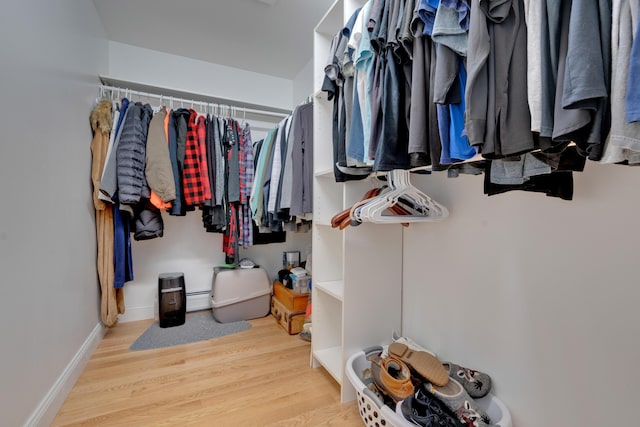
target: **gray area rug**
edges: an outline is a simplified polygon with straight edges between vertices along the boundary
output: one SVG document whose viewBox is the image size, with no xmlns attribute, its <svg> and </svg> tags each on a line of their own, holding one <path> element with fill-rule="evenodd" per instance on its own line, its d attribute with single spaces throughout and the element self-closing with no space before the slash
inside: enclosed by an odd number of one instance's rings
<svg viewBox="0 0 640 427">
<path fill-rule="evenodd" d="M 143 350 L 166 347 L 190 343 L 219 337 L 242 331 L 251 328 L 251 324 L 246 321 L 239 321 L 227 323 L 217 323 L 213 317 L 211 310 L 207 310 L 187 314 L 185 324 L 167 328 L 160 328 L 158 322 L 154 322 L 130 347 L 130 350 Z"/>
</svg>

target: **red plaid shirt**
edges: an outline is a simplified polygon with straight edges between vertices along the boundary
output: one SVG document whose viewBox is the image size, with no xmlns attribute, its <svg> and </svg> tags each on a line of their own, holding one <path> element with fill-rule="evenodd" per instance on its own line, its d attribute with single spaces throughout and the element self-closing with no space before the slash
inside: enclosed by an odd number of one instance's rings
<svg viewBox="0 0 640 427">
<path fill-rule="evenodd" d="M 205 200 L 200 169 L 200 152 L 198 142 L 197 127 L 196 122 L 197 112 L 190 108 L 190 115 L 188 123 L 183 170 L 183 186 L 185 202 L 187 206 L 197 206 L 203 204 Z"/>
<path fill-rule="evenodd" d="M 237 203 L 231 203 L 229 206 L 229 210 L 228 215 L 229 221 L 223 236 L 223 251 L 226 255 L 226 263 L 236 263 L 238 255 L 238 220 Z"/>
<path fill-rule="evenodd" d="M 197 130 L 199 149 L 200 175 L 202 179 L 202 183 L 205 200 L 212 200 L 212 195 L 209 177 L 209 172 L 206 149 L 206 126 L 205 124 L 206 120 L 204 116 L 199 116 L 197 119 Z"/>
</svg>

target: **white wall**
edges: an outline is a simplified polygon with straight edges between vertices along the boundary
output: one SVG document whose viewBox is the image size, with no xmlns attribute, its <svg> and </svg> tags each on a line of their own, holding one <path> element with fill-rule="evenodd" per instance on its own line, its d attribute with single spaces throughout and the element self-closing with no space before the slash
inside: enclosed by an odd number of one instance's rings
<svg viewBox="0 0 640 427">
<path fill-rule="evenodd" d="M 93 3 L 79 0 L 33 0 L 6 4 L 0 16 L 0 55 L 2 62 L 0 77 L 2 139 L 0 157 L 2 208 L 0 212 L 0 269 L 2 276 L 0 290 L 0 338 L 2 345 L 0 372 L 0 425 L 22 426 L 39 407 L 39 419 L 44 426 L 51 415 L 41 405 L 66 368 L 99 323 L 99 301 L 95 262 L 96 250 L 90 171 L 91 160 L 89 115 L 97 94 L 98 75 L 107 69 L 107 44 L 102 27 Z M 49 408 L 55 416 L 59 402 L 54 399 Z"/>
<path fill-rule="evenodd" d="M 293 81 L 293 105 L 297 105 L 304 102 L 308 96 L 312 95 L 313 89 L 313 58 L 310 58 L 306 65 L 298 73 Z"/>
<path fill-rule="evenodd" d="M 117 42 L 109 41 L 109 77 L 122 80 L 182 91 L 291 110 L 293 96 L 291 80 L 285 79 L 174 55 Z"/>
<path fill-rule="evenodd" d="M 640 358 L 640 289 L 638 277 L 638 226 L 640 172 L 635 168 L 588 163 L 585 172 L 575 174 L 574 201 L 563 201 L 535 193 L 515 192 L 490 197 L 483 195 L 483 178 L 470 176 L 448 179 L 442 174 L 412 179 L 416 185 L 451 210 L 451 217 L 444 222 L 413 224 L 404 231 L 403 332 L 435 352 L 443 360 L 449 360 L 489 373 L 495 382 L 495 393 L 510 407 L 516 427 L 551 426 L 608 426 L 635 423 L 640 373 L 637 363 Z"/>
<path fill-rule="evenodd" d="M 154 316 L 154 306 L 157 296 L 157 288 L 158 274 L 166 272 L 183 272 L 185 276 L 185 284 L 188 292 L 210 291 L 213 267 L 225 263 L 225 257 L 222 251 L 222 235 L 217 233 L 208 233 L 203 229 L 200 211 L 188 213 L 185 217 L 175 217 L 163 214 L 163 218 L 165 226 L 163 238 L 144 241 L 133 241 L 132 246 L 135 280 L 125 285 L 125 300 L 127 307 L 125 314 L 120 316 L 121 322 L 150 318 Z M 278 270 L 282 268 L 282 251 L 301 250 L 301 258 L 305 256 L 311 245 L 311 233 L 291 233 L 287 232 L 285 243 L 252 246 L 247 250 L 240 249 L 240 258 L 246 257 L 263 267 L 272 280 L 276 278 Z M 188 297 L 188 310 L 208 308 L 208 295 L 197 298 Z"/>
<path fill-rule="evenodd" d="M 110 41 L 109 46 L 109 76 L 116 79 L 241 101 L 249 103 L 288 109 L 292 109 L 294 82 L 288 80 L 232 68 Z M 213 267 L 223 263 L 225 259 L 222 249 L 222 234 L 208 233 L 203 229 L 200 211 L 193 211 L 182 217 L 175 217 L 162 213 L 165 225 L 163 238 L 146 241 L 133 241 L 132 246 L 135 279 L 124 286 L 126 311 L 119 319 L 124 322 L 153 317 L 157 290 L 158 273 L 179 271 L 184 273 L 187 292 L 193 292 L 210 290 Z M 250 258 L 265 268 L 271 279 L 275 278 L 278 270 L 282 268 L 282 251 L 300 250 L 303 258 L 311 245 L 311 233 L 288 233 L 286 243 L 280 244 L 259 245 L 240 251 L 240 256 Z M 273 127 L 275 123 L 249 122 L 253 127 L 252 136 L 254 141 L 264 137 L 267 129 Z M 203 308 L 202 304 L 208 304 L 207 295 L 197 298 L 188 298 L 188 309 Z M 301 87 L 306 85 L 301 76 Z"/>
</svg>

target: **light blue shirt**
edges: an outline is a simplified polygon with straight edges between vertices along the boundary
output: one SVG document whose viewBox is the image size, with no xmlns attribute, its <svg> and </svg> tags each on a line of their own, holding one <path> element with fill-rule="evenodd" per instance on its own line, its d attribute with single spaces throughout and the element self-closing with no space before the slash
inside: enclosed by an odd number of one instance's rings
<svg viewBox="0 0 640 427">
<path fill-rule="evenodd" d="M 632 48 L 629 60 L 629 65 L 627 89 L 625 100 L 626 106 L 626 118 L 629 123 L 640 121 L 640 41 L 638 38 L 640 35 L 640 26 L 638 26 L 635 36 L 633 40 Z"/>
</svg>

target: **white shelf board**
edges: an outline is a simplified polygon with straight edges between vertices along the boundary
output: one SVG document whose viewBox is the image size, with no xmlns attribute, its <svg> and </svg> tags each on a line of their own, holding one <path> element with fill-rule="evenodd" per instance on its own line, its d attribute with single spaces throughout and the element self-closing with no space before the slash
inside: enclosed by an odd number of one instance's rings
<svg viewBox="0 0 640 427">
<path fill-rule="evenodd" d="M 333 178 L 334 176 L 334 172 L 333 168 L 326 168 L 328 169 L 321 170 L 314 173 L 314 176 L 320 178 Z"/>
<path fill-rule="evenodd" d="M 328 101 L 327 96 L 327 92 L 323 91 L 322 89 L 318 89 L 313 93 L 313 97 L 324 101 Z"/>
<path fill-rule="evenodd" d="M 333 37 L 344 23 L 343 18 L 343 0 L 336 0 L 331 6 L 315 27 L 314 31 L 328 37 Z"/>
<path fill-rule="evenodd" d="M 316 289 L 325 293 L 340 301 L 343 301 L 344 289 L 344 281 L 322 281 L 320 282 L 314 282 L 313 285 Z"/>
<path fill-rule="evenodd" d="M 320 363 L 332 376 L 338 383 L 338 384 L 342 384 L 342 354 L 341 347 L 338 346 L 314 351 L 314 356 Z"/>
</svg>

